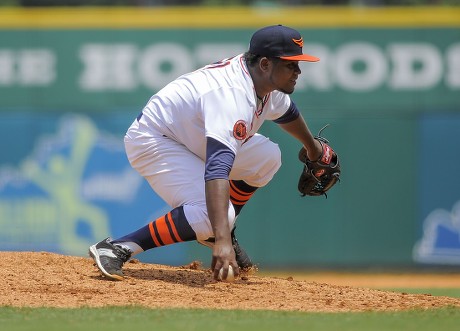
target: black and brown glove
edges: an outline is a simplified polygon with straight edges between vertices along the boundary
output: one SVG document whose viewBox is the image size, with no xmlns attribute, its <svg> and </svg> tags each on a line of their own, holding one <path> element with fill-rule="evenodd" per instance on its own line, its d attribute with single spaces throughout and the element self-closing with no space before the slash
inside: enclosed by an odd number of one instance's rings
<svg viewBox="0 0 460 331">
<path fill-rule="evenodd" d="M 322 153 L 318 160 L 314 161 L 309 160 L 307 156 L 307 151 L 302 147 L 298 155 L 299 160 L 304 164 L 303 170 L 300 176 L 298 184 L 298 189 L 302 196 L 318 196 L 323 195 L 327 196 L 326 192 L 340 180 L 340 176 L 341 170 L 338 156 L 330 146 L 328 140 L 321 136 L 321 132 L 328 126 L 326 126 L 313 138 L 320 142 L 322 147 Z"/>
</svg>

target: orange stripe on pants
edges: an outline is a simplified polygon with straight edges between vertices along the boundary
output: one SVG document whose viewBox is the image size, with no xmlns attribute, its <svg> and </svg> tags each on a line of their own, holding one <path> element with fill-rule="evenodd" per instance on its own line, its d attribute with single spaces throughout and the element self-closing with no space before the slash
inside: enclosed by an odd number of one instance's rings
<svg viewBox="0 0 460 331">
<path fill-rule="evenodd" d="M 245 192 L 238 188 L 236 186 L 233 182 L 234 181 L 229 181 L 231 191 L 235 191 L 234 192 L 239 194 L 242 195 L 247 195 L 251 196 L 254 192 Z"/>
<path fill-rule="evenodd" d="M 157 247 L 160 247 L 161 245 L 157 238 L 156 239 L 155 231 L 153 227 L 153 222 L 150 222 L 149 224 L 149 228 L 152 239 Z"/>
<path fill-rule="evenodd" d="M 179 241 L 177 242 L 181 242 L 183 241 L 181 237 L 180 237 L 178 233 L 175 225 L 174 220 L 172 217 L 171 213 L 168 213 L 167 216 L 166 222 L 169 224 L 172 230 L 174 237 Z"/>
<path fill-rule="evenodd" d="M 251 197 L 251 196 L 246 197 L 236 194 L 231 194 L 230 197 L 230 201 L 231 199 L 232 203 L 244 205 Z"/>
<path fill-rule="evenodd" d="M 244 192 L 238 189 L 230 182 L 230 200 L 231 200 L 233 204 L 239 205 L 243 205 L 252 197 L 253 193 L 254 192 L 248 193 Z"/>
<path fill-rule="evenodd" d="M 174 243 L 175 243 L 170 233 L 167 225 L 166 222 L 165 216 L 158 218 L 155 222 L 156 227 L 162 242 L 165 244 L 163 245 L 168 245 Z M 167 217 L 171 218 L 169 212 Z"/>
</svg>

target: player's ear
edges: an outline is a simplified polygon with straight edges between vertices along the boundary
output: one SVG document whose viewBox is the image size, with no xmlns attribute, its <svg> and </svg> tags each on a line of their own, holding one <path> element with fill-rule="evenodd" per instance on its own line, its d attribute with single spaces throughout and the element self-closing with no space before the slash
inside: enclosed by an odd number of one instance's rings
<svg viewBox="0 0 460 331">
<path fill-rule="evenodd" d="M 265 57 L 261 57 L 259 61 L 259 68 L 264 72 L 265 72 L 269 69 L 270 65 L 270 61 L 269 58 Z"/>
</svg>

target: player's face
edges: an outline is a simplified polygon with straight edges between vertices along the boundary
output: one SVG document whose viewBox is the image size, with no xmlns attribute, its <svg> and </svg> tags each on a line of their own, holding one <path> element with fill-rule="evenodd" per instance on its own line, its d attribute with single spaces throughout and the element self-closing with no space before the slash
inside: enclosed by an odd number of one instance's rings
<svg viewBox="0 0 460 331">
<path fill-rule="evenodd" d="M 279 59 L 275 59 L 273 62 L 273 66 L 270 75 L 270 79 L 271 83 L 275 86 L 275 89 L 287 94 L 290 94 L 294 92 L 296 81 L 301 72 L 298 61 L 283 60 Z"/>
</svg>

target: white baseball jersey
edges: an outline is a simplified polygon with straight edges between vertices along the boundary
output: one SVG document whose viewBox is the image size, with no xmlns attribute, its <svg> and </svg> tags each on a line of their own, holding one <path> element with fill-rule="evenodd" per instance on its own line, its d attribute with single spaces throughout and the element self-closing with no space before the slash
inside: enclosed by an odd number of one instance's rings
<svg viewBox="0 0 460 331">
<path fill-rule="evenodd" d="M 184 145 L 191 151 L 202 159 L 206 159 L 206 137 L 210 137 L 224 144 L 236 154 L 238 150 L 261 126 L 264 120 L 274 120 L 280 118 L 289 108 L 291 104 L 290 97 L 282 92 L 274 91 L 265 97 L 263 104 L 257 105 L 257 98 L 252 80 L 242 54 L 207 66 L 178 78 L 153 95 L 143 110 L 142 116 L 138 118 L 145 130 L 155 130 Z"/>
<path fill-rule="evenodd" d="M 130 127 L 125 137 L 125 146 L 130 163 L 149 183 L 152 188 L 173 208 L 183 205 L 185 217 L 199 240 L 204 240 L 214 235 L 206 209 L 205 184 L 206 179 L 223 178 L 242 180 L 254 187 L 264 187 L 273 177 L 281 165 L 281 157 L 279 147 L 261 134 L 255 134 L 265 120 L 278 120 L 281 116 L 280 124 L 296 118 L 298 110 L 287 95 L 275 90 L 265 97 L 263 104 L 258 104 L 253 83 L 242 54 L 211 65 L 180 77 L 152 96 L 142 112 Z M 216 148 L 221 148 L 213 142 L 221 143 L 235 157 L 232 161 L 227 157 L 219 156 L 219 160 L 207 167 L 207 144 L 210 139 Z M 236 217 L 235 211 L 230 202 L 228 214 L 229 227 L 233 228 Z"/>
</svg>

